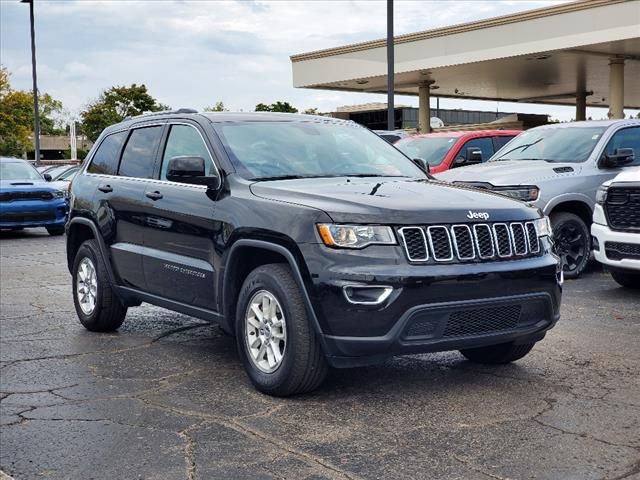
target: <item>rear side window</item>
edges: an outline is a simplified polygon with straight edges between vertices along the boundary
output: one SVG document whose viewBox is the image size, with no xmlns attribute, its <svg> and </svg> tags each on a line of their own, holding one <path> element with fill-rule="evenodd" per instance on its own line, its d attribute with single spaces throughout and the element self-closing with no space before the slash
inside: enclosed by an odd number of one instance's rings
<svg viewBox="0 0 640 480">
<path fill-rule="evenodd" d="M 514 138 L 514 136 L 496 136 L 495 138 L 494 136 L 495 151 L 499 150 L 501 148 Z"/>
<path fill-rule="evenodd" d="M 143 178 L 153 178 L 154 165 L 157 151 L 162 133 L 162 126 L 152 126 L 154 127 L 139 128 L 132 131 L 123 153 L 118 173 L 121 176 Z"/>
<path fill-rule="evenodd" d="M 100 144 L 87 170 L 88 173 L 98 174 L 115 175 L 117 171 L 120 152 L 127 134 L 128 132 L 124 131 L 107 136 Z"/>
</svg>

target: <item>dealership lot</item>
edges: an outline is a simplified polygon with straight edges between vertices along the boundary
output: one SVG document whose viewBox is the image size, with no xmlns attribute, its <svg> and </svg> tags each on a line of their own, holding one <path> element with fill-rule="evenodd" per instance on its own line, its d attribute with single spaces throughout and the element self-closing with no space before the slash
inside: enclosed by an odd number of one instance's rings
<svg viewBox="0 0 640 480">
<path fill-rule="evenodd" d="M 422 355 L 396 359 L 382 367 L 333 371 L 325 384 L 315 393 L 283 400 L 259 394 L 250 384 L 239 361 L 232 338 L 198 320 L 146 305 L 130 310 L 126 322 L 117 334 L 91 334 L 81 327 L 74 312 L 64 254 L 64 238 L 49 237 L 44 229 L 2 235 L 0 242 L 1 293 L 0 394 L 1 423 L 0 470 L 16 478 L 275 478 L 545 478 L 608 479 L 640 478 L 640 295 L 618 287 L 607 274 L 594 269 L 578 280 L 565 283 L 561 322 L 533 352 L 517 364 L 501 367 L 474 366 L 457 353 Z"/>
</svg>

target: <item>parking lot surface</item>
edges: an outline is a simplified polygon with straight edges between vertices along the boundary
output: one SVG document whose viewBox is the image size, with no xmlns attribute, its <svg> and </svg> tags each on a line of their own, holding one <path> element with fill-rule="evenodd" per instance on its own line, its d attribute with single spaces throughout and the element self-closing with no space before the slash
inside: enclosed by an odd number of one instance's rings
<svg viewBox="0 0 640 480">
<path fill-rule="evenodd" d="M 561 322 L 526 358 L 511 366 L 487 367 L 471 364 L 456 352 L 398 358 L 380 367 L 333 371 L 321 389 L 311 394 L 281 400 L 260 394 L 251 387 L 236 353 L 234 340 L 215 327 L 195 319 L 147 305 L 130 309 L 124 325 L 116 334 L 95 334 L 83 330 L 75 315 L 62 238 L 49 237 L 44 230 L 0 234 L 1 308 L 0 337 L 0 470 L 14 478 L 275 479 L 445 478 L 450 479 L 606 479 L 640 478 L 640 295 L 618 287 L 605 272 L 593 271 L 576 281 L 566 281 Z"/>
</svg>

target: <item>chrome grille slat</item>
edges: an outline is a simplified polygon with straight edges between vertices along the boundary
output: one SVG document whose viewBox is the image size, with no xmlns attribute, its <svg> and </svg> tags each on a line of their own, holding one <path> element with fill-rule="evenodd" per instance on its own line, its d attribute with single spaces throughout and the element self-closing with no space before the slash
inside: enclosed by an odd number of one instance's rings
<svg viewBox="0 0 640 480">
<path fill-rule="evenodd" d="M 512 244 L 509 227 L 506 223 L 494 223 L 493 228 L 494 238 L 496 249 L 498 256 L 504 258 L 512 256 L 513 253 L 512 248 Z"/>
<path fill-rule="evenodd" d="M 463 260 L 470 260 L 476 258 L 474 243 L 471 230 L 467 225 L 454 225 L 451 227 L 451 231 L 453 238 L 453 243 L 458 259 Z"/>
<path fill-rule="evenodd" d="M 427 244 L 427 240 L 423 228 L 419 227 L 404 227 L 399 229 L 399 233 L 403 240 L 406 255 L 409 260 L 413 262 L 421 262 L 428 261 L 429 258 Z"/>
<path fill-rule="evenodd" d="M 539 240 L 536 228 L 534 222 L 525 222 L 525 229 L 527 237 L 527 245 L 530 253 L 535 254 L 539 252 L 540 250 Z"/>
<path fill-rule="evenodd" d="M 495 256 L 495 248 L 491 229 L 489 225 L 485 224 L 474 224 L 473 227 L 475 241 L 479 257 L 482 259 L 488 259 Z"/>
<path fill-rule="evenodd" d="M 453 260 L 453 248 L 449 231 L 445 226 L 429 226 L 427 229 L 427 234 L 431 251 L 435 260 L 441 262 Z M 446 236 L 447 244 L 444 244 L 442 241 Z"/>
<path fill-rule="evenodd" d="M 528 251 L 527 244 L 527 240 L 526 236 L 525 229 L 522 223 L 514 223 L 516 222 L 510 224 L 510 233 L 512 238 L 512 242 L 515 254 L 519 256 L 526 255 Z"/>
</svg>

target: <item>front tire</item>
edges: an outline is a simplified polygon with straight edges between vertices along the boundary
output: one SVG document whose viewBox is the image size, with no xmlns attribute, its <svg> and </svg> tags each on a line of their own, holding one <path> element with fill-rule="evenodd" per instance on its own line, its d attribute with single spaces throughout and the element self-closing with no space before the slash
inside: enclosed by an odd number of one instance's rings
<svg viewBox="0 0 640 480">
<path fill-rule="evenodd" d="M 559 256 L 560 255 L 565 278 L 570 279 L 578 278 L 587 266 L 590 257 L 591 243 L 591 238 L 589 228 L 579 216 L 568 212 L 559 212 L 551 215 L 551 220 L 554 239 Z"/>
<path fill-rule="evenodd" d="M 519 360 L 528 354 L 532 349 L 536 342 L 522 344 L 506 343 L 484 347 L 470 349 L 460 350 L 461 354 L 474 363 L 491 364 L 504 364 Z"/>
<path fill-rule="evenodd" d="M 640 273 L 638 272 L 627 270 L 620 270 L 616 269 L 610 271 L 612 278 L 620 285 L 624 287 L 636 289 L 640 289 Z"/>
<path fill-rule="evenodd" d="M 117 330 L 122 324 L 128 310 L 117 297 L 111 287 L 103 260 L 97 242 L 93 240 L 87 240 L 81 245 L 76 254 L 73 266 L 73 295 L 75 308 L 80 321 L 87 330 L 97 332 L 109 332 Z"/>
<path fill-rule="evenodd" d="M 287 396 L 312 391 L 322 383 L 328 371 L 328 365 L 316 334 L 309 320 L 302 294 L 288 266 L 281 264 L 269 264 L 258 267 L 247 276 L 238 298 L 236 314 L 236 332 L 238 350 L 250 380 L 259 391 L 274 396 Z"/>
<path fill-rule="evenodd" d="M 59 236 L 64 234 L 65 232 L 65 227 L 63 226 L 61 227 L 46 227 L 47 232 L 52 236 Z"/>
</svg>

